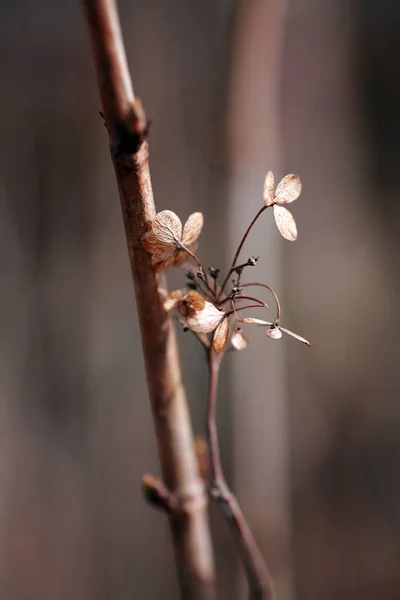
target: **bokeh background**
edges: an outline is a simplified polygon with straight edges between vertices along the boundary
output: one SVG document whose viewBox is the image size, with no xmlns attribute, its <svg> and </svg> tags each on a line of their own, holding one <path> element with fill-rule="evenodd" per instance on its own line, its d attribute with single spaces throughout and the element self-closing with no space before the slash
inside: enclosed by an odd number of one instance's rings
<svg viewBox="0 0 400 600">
<path fill-rule="evenodd" d="M 260 205 L 264 173 L 272 167 L 278 177 L 292 171 L 303 178 L 303 194 L 293 207 L 300 239 L 293 245 L 279 237 L 268 213 L 256 228 L 244 254 L 261 254 L 257 277 L 273 285 L 283 300 L 283 324 L 313 341 L 311 350 L 286 337 L 279 344 L 267 341 L 257 329 L 246 352 L 226 358 L 221 385 L 219 420 L 225 469 L 274 572 L 279 600 L 394 600 L 400 598 L 400 375 L 396 303 L 399 293 L 398 242 L 400 134 L 400 4 L 394 0 L 124 0 L 119 5 L 134 87 L 152 121 L 150 144 L 152 177 L 158 210 L 169 208 L 185 219 L 195 209 L 206 215 L 200 254 L 206 264 L 226 269 L 241 231 Z M 119 204 L 99 104 L 87 34 L 79 2 L 3 0 L 0 5 L 0 323 L 0 599 L 5 600 L 117 600 L 177 598 L 177 587 L 166 519 L 145 504 L 139 491 L 142 472 L 159 472 L 146 389 L 134 300 Z M 245 588 L 236 553 L 222 517 L 211 510 L 222 599 L 245 598 Z M 201 434 L 205 411 L 206 371 L 200 350 L 190 336 L 179 335 L 195 431 Z M 170 280 L 175 286 L 181 275 L 173 273 Z"/>
</svg>

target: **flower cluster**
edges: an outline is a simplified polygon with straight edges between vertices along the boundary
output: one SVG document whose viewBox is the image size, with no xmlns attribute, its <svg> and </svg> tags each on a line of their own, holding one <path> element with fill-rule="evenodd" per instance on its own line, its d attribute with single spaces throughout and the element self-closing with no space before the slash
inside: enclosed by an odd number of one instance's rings
<svg viewBox="0 0 400 600">
<path fill-rule="evenodd" d="M 298 176 L 290 174 L 285 176 L 274 190 L 274 175 L 268 171 L 264 185 L 264 204 L 258 212 L 246 231 L 239 245 L 231 266 L 224 280 L 219 282 L 220 269 L 209 268 L 207 274 L 196 254 L 197 241 L 203 226 L 203 216 L 199 212 L 191 214 L 184 226 L 176 214 L 168 210 L 158 213 L 152 222 L 150 229 L 142 238 L 143 247 L 152 255 L 152 267 L 157 271 L 183 265 L 192 259 L 197 264 L 197 270 L 190 265 L 187 266 L 187 291 L 175 290 L 164 300 L 164 307 L 167 312 L 177 310 L 178 320 L 186 330 L 192 331 L 206 347 L 211 346 L 217 354 L 223 353 L 229 342 L 232 349 L 241 351 L 247 347 L 249 340 L 242 328 L 243 324 L 251 324 L 267 328 L 266 336 L 273 340 L 279 340 L 284 332 L 309 346 L 309 341 L 281 326 L 281 309 L 278 297 L 271 286 L 260 282 L 242 283 L 242 274 L 245 269 L 255 267 L 259 259 L 252 256 L 243 263 L 238 264 L 238 258 L 250 230 L 263 212 L 272 206 L 276 224 L 281 235 L 289 241 L 297 240 L 297 228 L 293 216 L 283 205 L 291 203 L 297 199 L 301 192 L 301 182 Z M 242 311 L 250 309 L 267 309 L 267 304 L 251 292 L 251 288 L 264 288 L 273 296 L 276 306 L 276 316 L 273 322 L 252 317 L 242 317 Z M 232 284 L 228 287 L 230 278 Z"/>
</svg>

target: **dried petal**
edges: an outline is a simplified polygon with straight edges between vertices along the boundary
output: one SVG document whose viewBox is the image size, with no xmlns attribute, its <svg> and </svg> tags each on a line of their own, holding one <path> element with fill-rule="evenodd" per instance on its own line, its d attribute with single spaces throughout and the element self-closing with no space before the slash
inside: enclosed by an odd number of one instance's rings
<svg viewBox="0 0 400 600">
<path fill-rule="evenodd" d="M 168 312 L 170 311 L 177 306 L 178 302 L 182 299 L 183 294 L 182 290 L 175 290 L 169 294 L 163 304 L 165 311 Z"/>
<path fill-rule="evenodd" d="M 282 333 L 279 327 L 271 327 L 270 329 L 266 331 L 265 335 L 270 338 L 276 340 L 280 339 L 282 337 Z"/>
<path fill-rule="evenodd" d="M 155 271 L 159 271 L 167 269 L 175 265 L 176 257 L 175 252 L 171 251 L 166 252 L 163 254 L 154 254 L 152 257 L 152 266 Z"/>
<path fill-rule="evenodd" d="M 214 334 L 213 341 L 213 346 L 215 353 L 220 354 L 225 348 L 228 340 L 229 332 L 229 328 L 228 321 L 225 317 L 220 323 L 216 329 Z"/>
<path fill-rule="evenodd" d="M 282 236 L 286 239 L 290 241 L 295 241 L 297 238 L 297 229 L 295 221 L 291 213 L 285 208 L 281 206 L 274 205 L 274 215 L 277 227 Z"/>
<path fill-rule="evenodd" d="M 215 330 L 219 324 L 225 313 L 219 310 L 210 302 L 206 301 L 203 310 L 193 312 L 193 314 L 189 315 L 186 320 L 187 326 L 193 331 L 199 333 L 209 333 Z"/>
<path fill-rule="evenodd" d="M 308 346 L 311 346 L 310 342 L 309 342 L 304 338 L 295 333 L 281 327 L 281 329 L 282 331 L 298 340 L 304 344 Z"/>
<path fill-rule="evenodd" d="M 171 249 L 171 244 L 169 243 L 162 242 L 157 238 L 152 230 L 148 231 L 142 238 L 142 244 L 146 251 L 152 254 L 162 254 L 167 251 Z"/>
<path fill-rule="evenodd" d="M 190 215 L 184 226 L 182 238 L 183 243 L 187 246 L 193 244 L 197 239 L 200 235 L 203 225 L 203 216 L 201 212 L 197 212 Z"/>
<path fill-rule="evenodd" d="M 290 203 L 296 200 L 299 196 L 301 192 L 302 187 L 300 179 L 297 175 L 289 174 L 284 177 L 277 186 L 275 194 L 275 201 L 279 204 L 283 204 Z"/>
<path fill-rule="evenodd" d="M 245 333 L 243 331 L 240 327 L 237 327 L 231 337 L 231 343 L 234 349 L 238 350 L 242 350 L 246 348 L 248 346 L 249 340 Z"/>
<path fill-rule="evenodd" d="M 204 309 L 206 302 L 204 298 L 201 294 L 194 290 L 191 290 L 182 297 L 181 304 L 179 308 L 180 312 L 185 316 L 189 314 L 194 311 L 200 311 Z M 185 310 L 182 312 L 181 308 Z"/>
<path fill-rule="evenodd" d="M 269 171 L 266 176 L 265 182 L 264 185 L 264 199 L 266 206 L 270 206 L 273 203 L 274 199 L 274 176 L 272 172 L 273 171 Z"/>
<path fill-rule="evenodd" d="M 274 324 L 272 322 L 268 322 L 260 319 L 248 317 L 246 317 L 241 319 L 240 318 L 240 322 L 248 324 L 255 324 L 259 325 L 270 326 Z"/>
<path fill-rule="evenodd" d="M 182 229 L 182 225 L 178 216 L 173 212 L 168 209 L 157 214 L 151 225 L 154 235 L 161 243 L 176 247 L 176 244 L 181 241 Z"/>
</svg>

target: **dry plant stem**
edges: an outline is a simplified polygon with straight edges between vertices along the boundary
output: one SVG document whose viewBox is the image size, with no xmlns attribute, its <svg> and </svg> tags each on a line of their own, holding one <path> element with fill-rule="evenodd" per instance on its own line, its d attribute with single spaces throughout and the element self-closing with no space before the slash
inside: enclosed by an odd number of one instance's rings
<svg viewBox="0 0 400 600">
<path fill-rule="evenodd" d="M 238 247 L 236 252 L 230 269 L 221 287 L 219 297 L 221 297 L 229 278 L 234 271 L 236 267 L 236 263 L 242 248 L 252 228 L 258 219 L 261 215 L 268 207 L 266 206 L 262 206 L 253 219 L 247 229 Z"/>
<path fill-rule="evenodd" d="M 223 472 L 220 454 L 216 421 L 216 409 L 218 380 L 222 355 L 217 355 L 211 346 L 208 354 L 209 358 L 209 391 L 206 430 L 210 460 L 210 478 L 209 489 L 211 497 L 217 502 L 230 527 L 238 546 L 243 564 L 245 569 L 249 587 L 249 600 L 274 600 L 274 595 L 272 579 L 267 566 L 237 501 L 226 483 Z"/>
<path fill-rule="evenodd" d="M 170 504 L 175 508 L 169 512 L 181 593 L 183 600 L 210 600 L 215 598 L 215 581 L 212 546 L 208 525 L 206 493 L 199 473 L 185 392 L 181 379 L 181 373 L 174 330 L 171 320 L 163 308 L 158 288 L 164 286 L 164 279 L 156 275 L 151 267 L 151 256 L 142 248 L 141 239 L 156 214 L 149 172 L 147 144 L 144 140 L 145 131 L 138 112 L 128 71 L 115 0 L 84 0 L 83 4 L 90 32 L 102 104 L 119 191 L 136 297 L 148 387 L 157 440 L 163 478 L 166 488 L 176 501 Z"/>
</svg>

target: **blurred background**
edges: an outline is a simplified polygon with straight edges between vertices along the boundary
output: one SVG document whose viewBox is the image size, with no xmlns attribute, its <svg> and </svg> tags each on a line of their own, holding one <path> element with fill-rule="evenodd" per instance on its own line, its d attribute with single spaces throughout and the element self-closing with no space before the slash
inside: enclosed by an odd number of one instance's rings
<svg viewBox="0 0 400 600">
<path fill-rule="evenodd" d="M 289 172 L 301 175 L 304 193 L 293 206 L 300 237 L 294 245 L 280 238 L 268 213 L 255 229 L 243 254 L 261 256 L 257 277 L 275 287 L 283 303 L 283 325 L 312 340 L 310 350 L 288 337 L 274 344 L 255 330 L 247 351 L 226 357 L 218 413 L 226 472 L 275 575 L 279 600 L 394 600 L 400 598 L 400 379 L 396 299 L 399 293 L 398 242 L 400 131 L 400 4 L 394 0 L 162 0 L 126 0 L 118 2 L 134 85 L 151 120 L 150 159 L 157 210 L 172 209 L 184 219 L 195 210 L 204 211 L 205 223 L 199 254 L 208 266 L 227 268 L 241 233 L 261 204 L 264 175 L 272 167 L 277 179 Z M 59 3 L 46 0 L 3 0 L 0 5 L 0 320 L 0 599 L 5 600 L 117 600 L 177 598 L 177 589 L 167 519 L 144 503 L 139 484 L 143 472 L 159 473 L 121 214 L 100 108 L 88 38 L 79 2 Z M 245 598 L 245 588 L 235 548 L 221 515 L 211 510 L 222 599 Z M 207 381 L 201 350 L 191 336 L 178 335 L 196 434 L 203 430 Z M 171 274 L 170 287 L 183 281 L 179 272 Z"/>
</svg>

